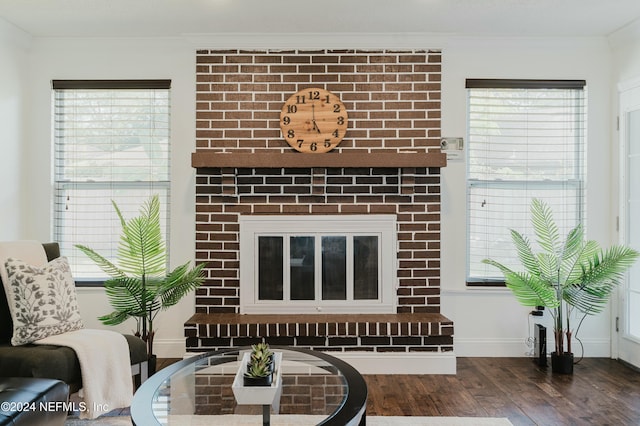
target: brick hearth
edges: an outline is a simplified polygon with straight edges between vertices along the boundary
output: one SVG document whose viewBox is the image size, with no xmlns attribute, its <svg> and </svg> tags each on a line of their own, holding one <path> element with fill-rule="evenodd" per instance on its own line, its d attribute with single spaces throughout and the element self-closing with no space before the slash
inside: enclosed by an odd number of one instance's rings
<svg viewBox="0 0 640 426">
<path fill-rule="evenodd" d="M 381 352 L 447 352 L 453 350 L 453 323 L 441 314 L 353 314 L 349 315 L 337 314 L 278 315 L 196 314 L 184 325 L 189 347 L 200 350 L 216 350 L 231 347 L 247 346 L 263 340 L 273 345 L 298 346 L 323 351 L 341 352 L 356 351 Z"/>
</svg>

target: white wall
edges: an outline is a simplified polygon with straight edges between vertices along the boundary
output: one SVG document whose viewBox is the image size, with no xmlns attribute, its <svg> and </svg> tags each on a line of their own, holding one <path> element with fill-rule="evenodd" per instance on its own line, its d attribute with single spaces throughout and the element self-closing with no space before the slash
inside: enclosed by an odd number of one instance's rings
<svg viewBox="0 0 640 426">
<path fill-rule="evenodd" d="M 27 101 L 30 126 L 24 142 L 32 158 L 22 163 L 23 169 L 29 168 L 31 176 L 20 189 L 30 193 L 19 215 L 28 223 L 20 237 L 46 240 L 50 238 L 49 211 L 50 189 L 50 79 L 172 78 L 172 168 L 171 257 L 174 265 L 194 257 L 194 172 L 191 168 L 189 154 L 194 150 L 195 120 L 195 51 L 197 47 L 214 48 L 403 48 L 443 48 L 442 111 L 443 136 L 465 136 L 466 93 L 464 87 L 465 78 L 517 78 L 586 79 L 589 93 L 588 208 L 590 237 L 606 242 L 610 240 L 612 215 L 608 207 L 608 192 L 612 181 L 609 157 L 609 109 L 610 101 L 609 48 L 602 39 L 561 40 L 553 39 L 473 39 L 432 37 L 417 35 L 301 35 L 297 37 L 274 35 L 239 35 L 204 36 L 196 40 L 56 39 L 34 40 L 26 72 L 33 91 Z M 529 334 L 526 309 L 519 306 L 508 291 L 467 290 L 464 285 L 465 239 L 465 162 L 452 162 L 443 170 L 442 251 L 442 313 L 455 322 L 455 351 L 458 356 L 522 356 L 527 349 L 524 343 Z M 193 298 L 187 298 L 183 303 L 162 314 L 156 339 L 157 354 L 162 357 L 183 355 L 184 343 L 182 324 L 193 312 Z M 589 356 L 609 356 L 610 318 L 606 315 L 587 320 L 581 332 Z M 80 309 L 89 326 L 100 326 L 93 318 L 108 311 L 106 300 L 100 289 L 80 289 Z"/>
<path fill-rule="evenodd" d="M 21 215 L 22 189 L 19 183 L 22 177 L 21 168 L 21 159 L 24 155 L 23 115 L 24 102 L 26 97 L 25 90 L 26 83 L 22 77 L 29 46 L 29 36 L 0 18 L 0 241 L 13 240 L 20 237 L 20 230 L 22 226 Z"/>
</svg>

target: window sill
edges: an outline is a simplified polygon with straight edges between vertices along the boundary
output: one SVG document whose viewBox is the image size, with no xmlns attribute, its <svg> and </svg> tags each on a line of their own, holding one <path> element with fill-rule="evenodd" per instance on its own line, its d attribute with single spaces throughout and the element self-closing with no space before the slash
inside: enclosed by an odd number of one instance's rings
<svg viewBox="0 0 640 426">
<path fill-rule="evenodd" d="M 101 280 L 75 280 L 75 284 L 76 288 L 100 288 L 104 287 L 104 284 L 105 280 L 103 279 Z"/>
<path fill-rule="evenodd" d="M 465 282 L 467 287 L 476 288 L 483 288 L 481 287 L 490 288 L 502 288 L 506 287 L 505 280 L 479 280 L 477 281 L 469 280 Z"/>
</svg>

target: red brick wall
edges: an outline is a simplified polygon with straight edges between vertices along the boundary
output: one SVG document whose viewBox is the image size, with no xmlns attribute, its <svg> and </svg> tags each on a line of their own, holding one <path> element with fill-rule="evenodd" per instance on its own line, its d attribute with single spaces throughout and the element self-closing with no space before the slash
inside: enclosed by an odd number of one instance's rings
<svg viewBox="0 0 640 426">
<path fill-rule="evenodd" d="M 323 87 L 340 96 L 349 112 L 349 126 L 345 138 L 335 150 L 326 154 L 299 154 L 304 155 L 338 155 L 342 152 L 367 152 L 438 151 L 440 144 L 440 105 L 441 53 L 437 51 L 360 51 L 356 50 L 276 51 L 201 50 L 197 52 L 196 152 L 259 153 L 263 151 L 288 153 L 293 151 L 282 137 L 279 126 L 280 108 L 290 95 L 306 87 Z M 196 259 L 208 262 L 206 283 L 196 293 L 196 313 L 239 312 L 239 268 L 238 217 L 242 214 L 331 214 L 392 213 L 397 215 L 399 225 L 398 312 L 440 312 L 440 169 L 436 167 L 400 168 L 372 168 L 362 163 L 346 168 L 291 168 L 274 165 L 264 168 L 198 168 L 196 179 Z"/>
<path fill-rule="evenodd" d="M 339 95 L 349 112 L 349 130 L 337 150 L 398 150 L 413 148 L 422 150 L 439 149 L 441 108 L 440 107 L 441 55 L 439 51 L 404 52 L 340 50 L 296 51 L 226 51 L 202 50 L 197 52 L 197 75 L 196 146 L 198 150 L 258 152 L 264 148 L 290 152 L 290 147 L 281 136 L 279 125 L 279 113 L 285 100 L 295 92 L 307 87 L 323 87 Z"/>
<path fill-rule="evenodd" d="M 288 374 L 284 371 L 283 376 L 283 383 L 282 392 L 279 402 L 279 414 L 289 414 L 328 415 L 338 410 L 345 397 L 346 389 L 338 376 L 329 374 Z M 195 408 L 195 415 L 227 415 L 234 414 L 255 415 L 262 415 L 262 406 L 254 405 L 237 405 L 232 389 L 234 375 L 221 375 L 200 373 L 196 376 L 195 389 L 195 397 L 197 404 Z"/>
</svg>

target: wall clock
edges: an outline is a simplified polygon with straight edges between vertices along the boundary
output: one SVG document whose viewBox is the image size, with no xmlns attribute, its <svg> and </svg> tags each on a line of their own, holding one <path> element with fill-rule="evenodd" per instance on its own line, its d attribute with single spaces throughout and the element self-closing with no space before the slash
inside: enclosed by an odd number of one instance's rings
<svg viewBox="0 0 640 426">
<path fill-rule="evenodd" d="M 280 126 L 284 137 L 290 146 L 298 151 L 306 153 L 325 153 L 336 147 L 342 140 L 346 134 L 348 118 L 347 111 L 338 96 L 322 88 L 306 88 L 292 95 L 285 103 L 280 114 Z"/>
</svg>

